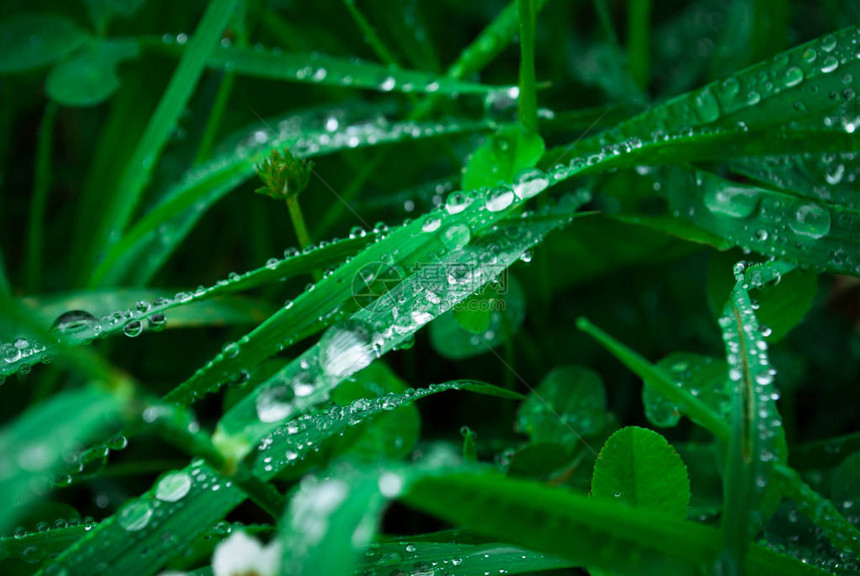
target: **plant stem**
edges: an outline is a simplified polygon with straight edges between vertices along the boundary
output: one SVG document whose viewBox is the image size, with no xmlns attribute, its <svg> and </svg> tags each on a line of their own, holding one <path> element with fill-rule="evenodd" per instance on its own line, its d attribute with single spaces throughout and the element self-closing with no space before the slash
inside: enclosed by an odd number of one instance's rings
<svg viewBox="0 0 860 576">
<path fill-rule="evenodd" d="M 2 252 L 0 252 L 0 298 L 7 298 L 11 296 L 11 288 L 5 264 L 5 261 Z"/>
<path fill-rule="evenodd" d="M 209 158 L 228 103 L 234 86 L 236 73 L 232 71 L 225 71 L 222 75 L 221 82 L 214 102 L 194 160 L 194 166 L 198 166 Z M 237 33 L 237 46 L 246 48 L 248 44 L 245 16 L 245 3 L 240 3 L 237 8 L 237 12 L 235 16 Z"/>
<path fill-rule="evenodd" d="M 303 249 L 310 245 L 311 241 L 298 200 L 298 194 L 289 194 L 285 196 L 287 206 L 300 248 Z"/>
<path fill-rule="evenodd" d="M 520 69 L 519 100 L 519 120 L 521 124 L 533 132 L 537 132 L 538 126 L 535 66 L 534 62 L 535 54 L 535 11 L 534 0 L 518 0 L 521 56 Z"/>
<path fill-rule="evenodd" d="M 382 41 L 374 28 L 355 5 L 355 0 L 342 0 L 345 6 L 361 32 L 365 41 L 379 58 L 384 63 L 390 66 L 397 66 L 399 65 L 395 57 Z"/>
<path fill-rule="evenodd" d="M 48 194 L 51 183 L 51 164 L 54 132 L 58 107 L 56 103 L 50 101 L 44 112 L 38 138 L 35 166 L 33 192 L 30 207 L 28 227 L 28 235 L 26 255 L 26 278 L 25 285 L 30 292 L 35 292 L 42 288 L 42 277 L 44 249 L 45 217 Z"/>
<path fill-rule="evenodd" d="M 628 0 L 628 59 L 631 75 L 637 86 L 642 90 L 647 89 L 650 73 L 650 22 L 651 0 Z"/>
</svg>

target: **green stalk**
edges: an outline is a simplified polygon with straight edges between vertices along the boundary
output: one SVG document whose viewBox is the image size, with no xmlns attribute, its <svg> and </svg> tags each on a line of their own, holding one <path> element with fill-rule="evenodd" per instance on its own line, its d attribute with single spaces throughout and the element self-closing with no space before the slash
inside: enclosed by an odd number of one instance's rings
<svg viewBox="0 0 860 576">
<path fill-rule="evenodd" d="M 382 41 L 374 28 L 355 5 L 355 0 L 342 0 L 345 6 L 361 32 L 365 41 L 370 47 L 381 61 L 390 66 L 398 66 L 399 64 L 395 57 Z"/>
<path fill-rule="evenodd" d="M 310 245 L 311 241 L 301 209 L 298 200 L 298 194 L 285 194 L 286 203 L 297 238 L 300 248 L 303 249 Z"/>
<path fill-rule="evenodd" d="M 520 123 L 528 129 L 534 132 L 538 132 L 537 96 L 535 66 L 534 62 L 535 54 L 534 46 L 535 42 L 535 11 L 534 0 L 518 0 L 521 56 L 518 108 Z"/>
<path fill-rule="evenodd" d="M 0 299 L 5 298 L 11 297 L 11 286 L 9 281 L 4 258 L 2 252 L 0 252 Z"/>
<path fill-rule="evenodd" d="M 219 41 L 222 33 L 227 25 L 238 0 L 213 0 L 208 6 L 184 53 L 172 78 L 125 169 L 116 193 L 106 195 L 101 220 L 93 231 L 90 248 L 90 264 L 96 263 L 98 255 L 112 239 L 125 229 L 151 177 L 157 161 L 189 100 L 205 68 L 206 60 Z M 104 272 L 97 266 L 95 277 L 102 277 Z"/>
<path fill-rule="evenodd" d="M 651 0 L 628 0 L 628 60 L 632 77 L 637 86 L 644 91 L 647 87 L 650 74 L 650 22 Z"/>
<path fill-rule="evenodd" d="M 683 407 L 685 413 L 695 422 L 711 432 L 717 438 L 723 441 L 729 440 L 730 432 L 728 424 L 709 407 L 700 400 L 686 391 L 680 388 L 661 370 L 655 367 L 641 356 L 583 318 L 579 318 L 576 322 L 577 328 L 593 337 L 611 353 L 643 380 L 647 378 L 654 389 L 669 400 Z"/>
<path fill-rule="evenodd" d="M 45 216 L 49 189 L 51 184 L 51 168 L 54 131 L 58 106 L 54 102 L 50 102 L 45 108 L 38 138 L 35 166 L 34 182 L 29 214 L 27 248 L 25 258 L 26 281 L 25 285 L 30 292 L 39 291 L 42 287 L 42 278 L 44 250 Z"/>
<path fill-rule="evenodd" d="M 235 81 L 236 72 L 232 71 L 225 71 L 222 76 L 218 91 L 194 160 L 194 165 L 198 166 L 210 158 L 215 139 L 218 134 Z M 248 43 L 245 17 L 245 5 L 241 2 L 236 13 L 237 45 L 241 47 L 247 47 Z"/>
</svg>

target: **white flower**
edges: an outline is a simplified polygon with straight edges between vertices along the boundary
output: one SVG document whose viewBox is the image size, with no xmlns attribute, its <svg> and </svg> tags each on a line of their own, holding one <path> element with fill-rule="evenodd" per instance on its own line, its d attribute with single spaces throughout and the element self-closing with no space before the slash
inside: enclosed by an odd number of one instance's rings
<svg viewBox="0 0 860 576">
<path fill-rule="evenodd" d="M 264 546 L 257 540 L 238 530 L 217 546 L 213 555 L 212 564 L 214 576 L 278 576 L 281 557 L 281 548 L 276 539 L 269 544 Z"/>
</svg>

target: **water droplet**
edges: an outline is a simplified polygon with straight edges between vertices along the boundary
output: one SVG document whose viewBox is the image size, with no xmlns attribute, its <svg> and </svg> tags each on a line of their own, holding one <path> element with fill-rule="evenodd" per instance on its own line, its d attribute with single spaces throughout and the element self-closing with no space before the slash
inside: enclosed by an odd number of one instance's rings
<svg viewBox="0 0 860 576">
<path fill-rule="evenodd" d="M 376 358 L 380 356 L 379 349 L 381 342 L 381 337 L 367 324 L 357 320 L 349 320 L 331 327 L 324 333 L 319 342 L 320 350 L 320 365 L 326 375 L 337 378 L 344 378 L 366 367 Z"/>
<path fill-rule="evenodd" d="M 759 103 L 761 99 L 761 95 L 756 90 L 750 90 L 747 95 L 747 105 L 753 106 Z"/>
<path fill-rule="evenodd" d="M 117 521 L 124 529 L 131 532 L 140 530 L 147 526 L 153 514 L 151 506 L 146 502 L 142 500 L 133 500 L 124 506 L 118 514 Z"/>
<path fill-rule="evenodd" d="M 175 502 L 181 499 L 188 494 L 192 483 L 190 476 L 186 473 L 182 471 L 172 471 L 163 476 L 157 483 L 155 495 L 158 500 L 169 502 Z"/>
<path fill-rule="evenodd" d="M 834 71 L 839 67 L 839 62 L 836 57 L 832 56 L 828 56 L 822 61 L 821 70 L 822 73 L 829 73 Z"/>
<path fill-rule="evenodd" d="M 156 313 L 151 315 L 148 319 L 148 326 L 150 331 L 155 332 L 159 332 L 163 330 L 166 326 L 167 321 L 165 315 L 162 313 Z"/>
<path fill-rule="evenodd" d="M 526 200 L 535 196 L 544 190 L 548 186 L 549 180 L 541 170 L 534 168 L 524 170 L 517 174 L 514 180 L 513 191 L 516 196 L 522 200 Z"/>
<path fill-rule="evenodd" d="M 383 91 L 392 91 L 395 86 L 396 82 L 393 77 L 387 77 L 380 83 L 379 88 Z"/>
<path fill-rule="evenodd" d="M 228 342 L 222 347 L 222 352 L 225 358 L 233 358 L 237 356 L 239 352 L 239 345 L 234 342 Z"/>
<path fill-rule="evenodd" d="M 256 412 L 260 421 L 266 423 L 278 422 L 287 418 L 293 411 L 293 407 L 292 402 L 295 397 L 295 392 L 292 387 L 283 384 L 266 388 L 261 391 L 255 401 Z"/>
<path fill-rule="evenodd" d="M 514 194 L 512 190 L 506 187 L 497 187 L 489 190 L 486 206 L 487 210 L 491 212 L 498 212 L 506 209 L 512 205 L 514 200 Z"/>
<path fill-rule="evenodd" d="M 825 236 L 829 233 L 831 225 L 831 216 L 828 210 L 817 204 L 809 202 L 810 203 L 803 203 L 796 207 L 793 218 L 789 219 L 789 226 L 796 234 L 817 239 Z"/>
<path fill-rule="evenodd" d="M 441 224 L 441 218 L 434 216 L 428 216 L 423 225 L 422 226 L 422 230 L 429 233 L 438 230 Z"/>
<path fill-rule="evenodd" d="M 745 218 L 750 216 L 757 207 L 759 200 L 759 190 L 750 187 L 724 186 L 714 184 L 706 189 L 703 200 L 707 208 L 713 213 L 728 216 L 734 218 Z"/>
<path fill-rule="evenodd" d="M 143 329 L 143 325 L 141 321 L 137 320 L 132 320 L 123 325 L 123 333 L 127 336 L 131 338 L 137 337 L 142 333 Z"/>
<path fill-rule="evenodd" d="M 787 87 L 791 87 L 796 85 L 803 81 L 804 77 L 803 71 L 799 67 L 793 66 L 786 70 L 784 78 L 784 85 Z"/>
<path fill-rule="evenodd" d="M 720 110 L 716 99 L 709 88 L 705 88 L 696 95 L 694 99 L 695 111 L 700 121 L 707 123 L 716 121 L 720 115 Z"/>
<path fill-rule="evenodd" d="M 81 310 L 71 310 L 60 315 L 53 323 L 52 328 L 62 334 L 75 334 L 94 327 L 97 322 L 96 318 L 88 312 Z"/>
<path fill-rule="evenodd" d="M 453 192 L 447 198 L 445 206 L 446 211 L 450 214 L 456 214 L 464 211 L 472 201 L 471 197 L 461 191 Z"/>
</svg>

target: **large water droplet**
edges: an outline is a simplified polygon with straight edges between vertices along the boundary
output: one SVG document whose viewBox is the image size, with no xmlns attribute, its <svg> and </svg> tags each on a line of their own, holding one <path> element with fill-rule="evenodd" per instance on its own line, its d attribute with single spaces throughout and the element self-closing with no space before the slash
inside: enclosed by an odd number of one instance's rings
<svg viewBox="0 0 860 576">
<path fill-rule="evenodd" d="M 134 500 L 123 507 L 118 514 L 117 521 L 122 527 L 128 531 L 137 531 L 142 529 L 147 526 L 153 514 L 151 506 L 146 502 L 142 500 Z"/>
<path fill-rule="evenodd" d="M 515 178 L 513 188 L 514 194 L 522 200 L 526 200 L 535 196 L 544 190 L 548 186 L 549 181 L 546 175 L 540 170 L 535 168 L 520 171 Z"/>
<path fill-rule="evenodd" d="M 759 191 L 755 188 L 732 186 L 723 187 L 715 185 L 707 188 L 704 195 L 704 202 L 707 208 L 713 213 L 728 216 L 734 218 L 745 218 L 750 216 L 757 207 L 759 200 Z"/>
<path fill-rule="evenodd" d="M 786 70 L 784 78 L 784 85 L 787 87 L 791 87 L 796 85 L 803 81 L 804 77 L 803 71 L 799 67 L 793 66 Z"/>
<path fill-rule="evenodd" d="M 172 471 L 163 476 L 156 486 L 156 491 L 155 495 L 158 500 L 169 502 L 175 502 L 181 499 L 188 494 L 192 483 L 190 476 L 186 473 L 182 471 Z"/>
<path fill-rule="evenodd" d="M 358 320 L 349 320 L 331 327 L 325 332 L 320 340 L 320 365 L 326 375 L 337 378 L 344 378 L 368 366 L 373 360 L 379 356 L 379 348 L 382 344 L 381 337 L 368 325 Z"/>
<path fill-rule="evenodd" d="M 132 320 L 123 325 L 123 332 L 126 336 L 131 337 L 137 337 L 142 333 L 143 329 L 143 323 L 139 320 Z"/>
<path fill-rule="evenodd" d="M 450 214 L 456 214 L 465 210 L 472 200 L 470 196 L 461 191 L 453 192 L 447 198 L 445 206 L 446 211 Z"/>
<path fill-rule="evenodd" d="M 720 115 L 720 110 L 716 99 L 709 88 L 705 88 L 695 96 L 694 102 L 696 113 L 700 121 L 707 123 L 716 121 Z"/>
<path fill-rule="evenodd" d="M 53 324 L 51 328 L 63 334 L 75 334 L 93 328 L 97 322 L 96 318 L 88 312 L 81 310 L 72 310 L 59 315 Z"/>
<path fill-rule="evenodd" d="M 506 187 L 497 187 L 489 190 L 486 206 L 487 210 L 491 212 L 498 212 L 504 210 L 512 205 L 514 200 L 514 194 L 512 190 Z"/>
<path fill-rule="evenodd" d="M 269 423 L 282 421 L 288 417 L 293 411 L 292 401 L 295 397 L 295 392 L 291 386 L 283 385 L 279 385 L 264 389 L 260 392 L 255 401 L 257 415 L 261 422 Z"/>
<path fill-rule="evenodd" d="M 796 207 L 793 217 L 789 219 L 789 226 L 796 234 L 817 239 L 825 236 L 829 233 L 831 225 L 831 216 L 829 211 L 817 204 L 809 202 L 810 203 L 803 203 Z"/>
</svg>

